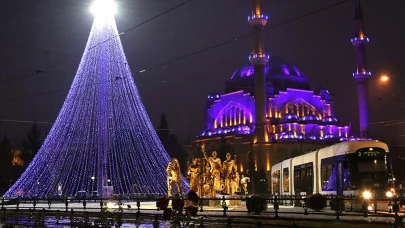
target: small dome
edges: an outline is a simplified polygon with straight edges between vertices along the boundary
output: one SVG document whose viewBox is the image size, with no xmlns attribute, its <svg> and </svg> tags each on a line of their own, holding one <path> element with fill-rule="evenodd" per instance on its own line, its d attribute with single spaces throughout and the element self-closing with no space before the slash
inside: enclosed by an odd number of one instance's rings
<svg viewBox="0 0 405 228">
<path fill-rule="evenodd" d="M 318 117 L 318 116 L 312 114 L 308 114 L 306 115 L 300 119 L 300 122 L 307 123 L 317 123 L 321 120 Z"/>
<path fill-rule="evenodd" d="M 325 100 L 330 101 L 330 97 L 331 95 L 329 91 L 330 90 L 328 90 L 325 88 L 319 88 L 315 90 L 314 93 L 315 94 L 321 96 L 322 99 Z"/>
<path fill-rule="evenodd" d="M 322 118 L 322 122 L 324 123 L 331 124 L 337 124 L 338 122 L 336 118 L 331 116 L 326 116 Z"/>
<path fill-rule="evenodd" d="M 336 136 L 332 134 L 327 134 L 327 136 L 326 134 L 324 138 L 327 139 L 332 139 L 336 138 Z"/>
<path fill-rule="evenodd" d="M 293 113 L 286 113 L 288 114 L 284 114 L 281 120 L 281 123 L 289 123 L 296 122 L 300 119 L 297 114 Z"/>
<path fill-rule="evenodd" d="M 296 134 L 295 136 L 293 132 L 284 132 L 286 133 L 282 133 L 279 139 L 297 139 L 298 137 Z"/>
<path fill-rule="evenodd" d="M 267 65 L 265 65 L 265 71 L 267 92 L 270 93 L 281 91 L 286 91 L 287 88 L 310 90 L 309 79 L 305 77 L 303 73 L 295 66 L 286 62 L 282 59 L 274 56 L 269 58 L 270 59 Z M 254 91 L 254 66 L 249 64 L 243 67 L 237 69 L 233 74 L 230 80 L 226 81 L 226 87 L 225 92 L 228 93 L 237 91 L 242 90 L 253 93 Z"/>
<path fill-rule="evenodd" d="M 211 130 L 206 130 L 202 132 L 204 133 L 201 134 L 201 136 L 210 136 L 216 133 Z"/>
<path fill-rule="evenodd" d="M 207 98 L 208 99 L 218 99 L 222 96 L 218 93 L 216 92 L 212 93 L 210 93 Z"/>
<path fill-rule="evenodd" d="M 221 95 L 219 93 L 215 92 L 214 93 L 210 93 L 207 98 L 207 106 L 211 106 L 214 102 L 215 100 L 219 100 L 221 97 Z"/>
<path fill-rule="evenodd" d="M 316 135 L 315 135 L 308 137 L 309 139 L 316 140 L 323 140 L 324 138 L 324 137 Z"/>
</svg>

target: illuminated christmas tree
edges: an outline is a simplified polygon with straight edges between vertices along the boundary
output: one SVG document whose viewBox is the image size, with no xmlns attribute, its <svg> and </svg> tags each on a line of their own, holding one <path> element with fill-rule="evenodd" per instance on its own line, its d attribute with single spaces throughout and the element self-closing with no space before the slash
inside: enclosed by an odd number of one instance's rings
<svg viewBox="0 0 405 228">
<path fill-rule="evenodd" d="M 94 7 L 95 17 L 88 41 L 76 75 L 63 106 L 49 134 L 35 157 L 18 181 L 6 192 L 5 197 L 31 196 L 52 196 L 60 193 L 67 196 L 89 194 L 108 195 L 111 191 L 115 194 L 167 194 L 167 175 L 166 168 L 170 160 L 153 127 L 143 105 L 127 62 L 117 29 L 114 17 L 114 3 L 110 0 L 100 0 Z M 189 187 L 187 182 L 182 176 L 183 191 L 187 191 Z"/>
</svg>

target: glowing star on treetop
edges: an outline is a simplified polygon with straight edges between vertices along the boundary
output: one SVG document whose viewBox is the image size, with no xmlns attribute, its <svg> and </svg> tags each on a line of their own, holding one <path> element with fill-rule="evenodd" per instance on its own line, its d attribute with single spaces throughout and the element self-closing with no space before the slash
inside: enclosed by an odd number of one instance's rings
<svg viewBox="0 0 405 228">
<path fill-rule="evenodd" d="M 113 1 L 115 0 L 96 0 L 92 5 L 90 9 L 90 10 L 95 16 L 99 16 L 114 15 L 116 12 L 116 3 Z"/>
</svg>

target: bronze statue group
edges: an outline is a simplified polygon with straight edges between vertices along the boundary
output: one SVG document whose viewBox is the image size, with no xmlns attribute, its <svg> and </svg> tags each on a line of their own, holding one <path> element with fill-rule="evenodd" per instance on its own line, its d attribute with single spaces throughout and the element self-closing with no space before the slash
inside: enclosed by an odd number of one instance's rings
<svg viewBox="0 0 405 228">
<path fill-rule="evenodd" d="M 200 160 L 200 165 L 198 159 L 194 158 L 191 165 L 189 165 L 187 175 L 189 175 L 190 181 L 190 190 L 195 192 L 202 197 L 215 197 L 218 192 L 225 195 L 231 195 L 241 192 L 240 186 L 241 184 L 246 195 L 247 193 L 247 183 L 249 182 L 249 178 L 242 176 L 241 178 L 237 170 L 235 160 L 231 159 L 230 153 L 226 153 L 226 160 L 221 163 L 221 159 L 217 157 L 217 154 L 214 150 L 211 157 L 208 157 L 205 150 L 205 145 L 201 144 L 202 152 L 204 156 L 204 160 Z M 172 196 L 173 185 L 177 185 L 177 191 L 180 195 L 182 192 L 181 179 L 181 175 L 179 163 L 177 159 L 173 158 L 169 163 L 167 169 L 168 197 Z M 202 170 L 202 165 L 206 166 Z"/>
</svg>

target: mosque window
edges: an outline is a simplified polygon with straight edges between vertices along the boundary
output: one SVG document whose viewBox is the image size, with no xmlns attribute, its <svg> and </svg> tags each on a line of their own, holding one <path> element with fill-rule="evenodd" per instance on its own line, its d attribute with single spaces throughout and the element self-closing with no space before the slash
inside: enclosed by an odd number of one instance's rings
<svg viewBox="0 0 405 228">
<path fill-rule="evenodd" d="M 289 75 L 290 74 L 289 70 L 286 65 L 283 65 L 281 66 L 284 74 Z"/>
<path fill-rule="evenodd" d="M 298 76 L 302 76 L 302 74 L 297 67 L 294 66 L 293 68 L 295 72 L 297 75 Z"/>
</svg>

